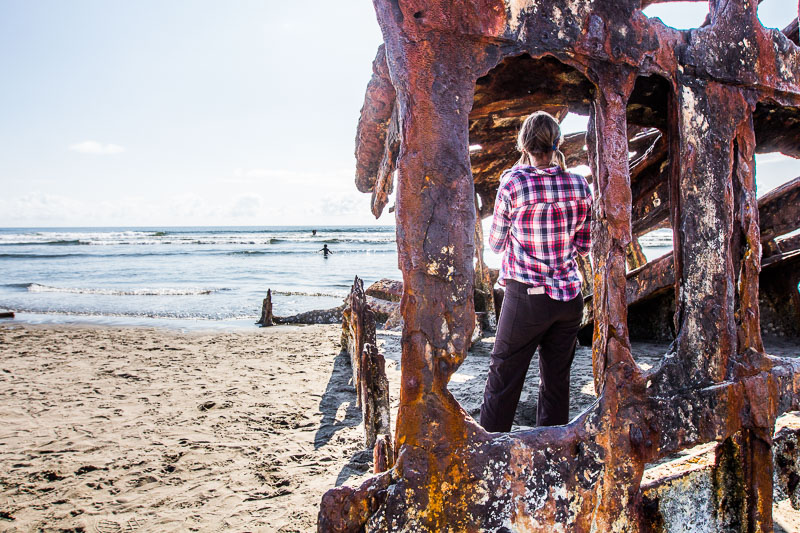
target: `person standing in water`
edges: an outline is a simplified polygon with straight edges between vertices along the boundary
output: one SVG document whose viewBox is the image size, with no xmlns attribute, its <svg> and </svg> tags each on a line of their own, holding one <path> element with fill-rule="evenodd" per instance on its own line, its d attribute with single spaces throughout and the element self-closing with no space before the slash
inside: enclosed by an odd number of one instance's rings
<svg viewBox="0 0 800 533">
<path fill-rule="evenodd" d="M 333 252 L 332 250 L 328 249 L 327 244 L 324 244 L 322 249 L 317 252 L 322 252 L 324 256 L 324 258 L 327 258 L 329 254 L 332 254 Z"/>
<path fill-rule="evenodd" d="M 575 258 L 577 254 L 588 255 L 591 242 L 591 191 L 584 177 L 565 170 L 565 157 L 559 149 L 561 138 L 559 123 L 549 113 L 539 111 L 526 118 L 519 132 L 517 146 L 522 155 L 517 164 L 503 173 L 497 195 L 489 243 L 494 252 L 503 254 L 499 282 L 507 288 L 499 319 L 480 415 L 480 424 L 488 431 L 510 432 L 530 361 L 538 347 L 540 376 L 537 413 L 537 426 L 559 425 L 568 423 L 570 373 L 583 311 L 581 280 Z"/>
</svg>

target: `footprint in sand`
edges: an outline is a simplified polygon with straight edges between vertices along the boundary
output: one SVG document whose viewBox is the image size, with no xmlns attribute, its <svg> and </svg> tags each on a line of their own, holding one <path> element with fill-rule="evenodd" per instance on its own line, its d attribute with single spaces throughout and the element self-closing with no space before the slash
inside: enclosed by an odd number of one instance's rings
<svg viewBox="0 0 800 533">
<path fill-rule="evenodd" d="M 119 522 L 103 519 L 98 521 L 95 526 L 97 533 L 116 533 L 137 531 L 144 525 L 134 516 L 127 520 L 124 525 L 120 524 Z"/>
<path fill-rule="evenodd" d="M 142 526 L 143 525 L 136 517 L 132 517 L 126 522 L 125 527 L 125 531 L 135 531 L 139 530 Z"/>
<path fill-rule="evenodd" d="M 98 533 L 118 533 L 123 531 L 121 524 L 117 522 L 103 519 L 98 521 L 95 526 Z"/>
</svg>

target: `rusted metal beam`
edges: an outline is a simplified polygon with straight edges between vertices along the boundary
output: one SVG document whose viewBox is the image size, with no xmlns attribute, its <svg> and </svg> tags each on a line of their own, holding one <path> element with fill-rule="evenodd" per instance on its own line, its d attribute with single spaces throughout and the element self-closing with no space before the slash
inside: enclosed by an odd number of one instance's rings
<svg viewBox="0 0 800 533">
<path fill-rule="evenodd" d="M 372 192 L 377 180 L 377 174 L 386 151 L 386 141 L 389 124 L 394 110 L 396 99 L 395 90 L 390 78 L 387 65 L 384 45 L 380 45 L 373 63 L 373 74 L 367 89 L 367 93 L 358 124 L 356 140 L 356 188 L 362 192 Z"/>
<path fill-rule="evenodd" d="M 800 178 L 796 178 L 758 200 L 761 242 L 765 242 L 790 231 L 800 228 L 800 218 L 797 213 L 797 197 L 800 192 Z M 626 302 L 629 307 L 649 298 L 663 294 L 674 286 L 675 280 L 672 254 L 668 253 L 628 273 L 626 285 Z M 778 251 L 765 255 L 763 261 L 764 267 L 780 263 L 794 257 L 796 250 L 800 249 L 800 236 L 783 240 L 778 244 Z M 590 324 L 593 320 L 592 308 L 590 305 L 584 317 L 583 326 Z"/>
<path fill-rule="evenodd" d="M 796 17 L 787 27 L 782 30 L 782 32 L 786 37 L 797 45 L 800 45 L 800 36 L 798 23 L 798 19 Z"/>
<path fill-rule="evenodd" d="M 779 152 L 790 157 L 800 158 L 800 144 L 795 140 L 800 137 L 800 105 L 794 107 L 777 105 L 768 101 L 759 103 L 756 107 L 753 118 L 757 143 L 757 153 Z M 787 46 L 794 46 L 787 41 Z"/>
<path fill-rule="evenodd" d="M 390 195 L 393 191 L 393 181 L 397 156 L 400 148 L 400 137 L 397 111 L 396 107 L 392 113 L 386 133 L 385 145 L 385 149 L 379 165 L 376 182 L 373 188 L 372 203 L 372 212 L 376 219 L 380 217 L 388 201 Z"/>
<path fill-rule="evenodd" d="M 633 270 L 645 265 L 647 261 L 641 245 L 638 239 L 634 237 L 626 249 L 627 270 Z"/>
<path fill-rule="evenodd" d="M 632 230 L 635 236 L 639 236 L 661 227 L 668 227 L 670 190 L 669 183 L 670 170 L 666 137 L 659 136 L 637 160 L 631 169 L 632 191 Z"/>
<path fill-rule="evenodd" d="M 649 5 L 667 3 L 681 1 L 694 1 L 699 2 L 705 0 L 642 0 L 641 5 L 642 9 L 649 6 Z"/>
<path fill-rule="evenodd" d="M 262 311 L 261 316 L 259 320 L 256 324 L 264 327 L 272 326 L 274 324 L 273 319 L 271 289 L 268 290 L 266 297 L 262 303 Z"/>
<path fill-rule="evenodd" d="M 362 280 L 356 276 L 351 291 L 346 300 L 346 307 L 343 312 L 341 345 L 343 350 L 349 354 L 353 375 L 353 384 L 356 390 L 357 405 L 362 409 L 366 448 L 372 448 L 375 444 L 376 440 L 380 434 L 390 435 L 389 391 L 384 359 L 377 349 L 376 336 L 376 314 L 372 309 L 364 289 Z"/>
<path fill-rule="evenodd" d="M 800 293 L 797 289 L 800 285 L 800 235 L 795 238 L 781 242 L 781 246 L 785 251 L 779 254 L 764 259 L 762 275 L 760 279 L 760 286 L 759 297 L 762 327 L 766 333 L 794 338 L 800 338 Z"/>
<path fill-rule="evenodd" d="M 392 445 L 392 441 L 389 435 L 380 435 L 378 437 L 373 450 L 373 473 L 379 474 L 388 470 L 394 465 L 395 459 Z"/>
<path fill-rule="evenodd" d="M 761 229 L 760 238 L 761 242 L 770 240 L 796 229 L 800 228 L 800 176 L 768 192 L 758 200 L 759 222 Z"/>
<path fill-rule="evenodd" d="M 403 289 L 400 281 L 388 279 L 381 279 L 368 287 L 365 291 L 366 295 L 369 296 L 380 299 L 393 302 L 399 302 L 402 296 Z"/>
<path fill-rule="evenodd" d="M 476 217 L 475 222 L 475 262 L 474 301 L 475 311 L 485 313 L 488 329 L 493 330 L 496 324 L 495 318 L 496 312 L 494 305 L 494 291 L 493 287 L 494 283 L 484 259 L 484 241 L 482 225 L 480 217 Z M 478 210 L 478 198 L 476 195 L 475 199 L 476 213 Z"/>
<path fill-rule="evenodd" d="M 343 312 L 341 343 L 342 350 L 349 354 L 353 374 L 352 381 L 357 393 L 357 405 L 362 408 L 363 400 L 361 393 L 361 368 L 362 354 L 366 345 L 376 345 L 376 329 L 375 314 L 369 307 L 363 285 L 363 280 L 356 276 L 350 293 L 345 301 L 346 306 Z"/>
<path fill-rule="evenodd" d="M 385 373 L 385 358 L 380 354 L 376 345 L 372 344 L 365 344 L 361 356 L 359 367 L 359 381 L 356 385 L 359 389 L 359 396 L 362 401 L 362 410 L 365 435 L 365 444 L 367 448 L 373 448 L 379 435 L 390 435 L 389 388 L 388 380 Z"/>
</svg>

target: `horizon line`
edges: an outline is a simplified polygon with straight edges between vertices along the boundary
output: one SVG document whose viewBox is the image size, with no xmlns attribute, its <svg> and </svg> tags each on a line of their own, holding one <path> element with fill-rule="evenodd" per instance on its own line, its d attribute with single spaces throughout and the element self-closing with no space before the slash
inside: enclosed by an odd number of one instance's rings
<svg viewBox="0 0 800 533">
<path fill-rule="evenodd" d="M 391 225 L 379 224 L 331 224 L 309 225 L 283 224 L 259 225 L 224 225 L 109 225 L 87 226 L 74 225 L 52 226 L 0 226 L 0 230 L 13 229 L 122 229 L 167 228 L 288 228 L 307 228 L 311 230 L 329 227 L 373 227 L 396 228 L 396 224 Z"/>
</svg>

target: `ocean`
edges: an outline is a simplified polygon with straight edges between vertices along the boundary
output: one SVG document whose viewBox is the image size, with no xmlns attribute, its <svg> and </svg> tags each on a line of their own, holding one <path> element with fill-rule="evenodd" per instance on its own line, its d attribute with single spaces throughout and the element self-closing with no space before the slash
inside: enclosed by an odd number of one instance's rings
<svg viewBox="0 0 800 533">
<path fill-rule="evenodd" d="M 352 227 L 165 227 L 110 228 L 0 228 L 0 309 L 13 309 L 23 321 L 37 323 L 85 322 L 118 325 L 173 326 L 184 329 L 205 328 L 253 327 L 260 314 L 262 300 L 271 288 L 275 315 L 286 316 L 314 309 L 332 308 L 341 304 L 357 274 L 367 285 L 382 278 L 402 279 L 398 268 L 394 226 Z M 650 259 L 671 249 L 671 234 L 662 230 L 652 234 L 642 243 Z M 486 262 L 491 266 L 498 267 L 501 259 L 487 249 Z M 333 253 L 326 258 L 318 251 L 326 244 Z"/>
</svg>

